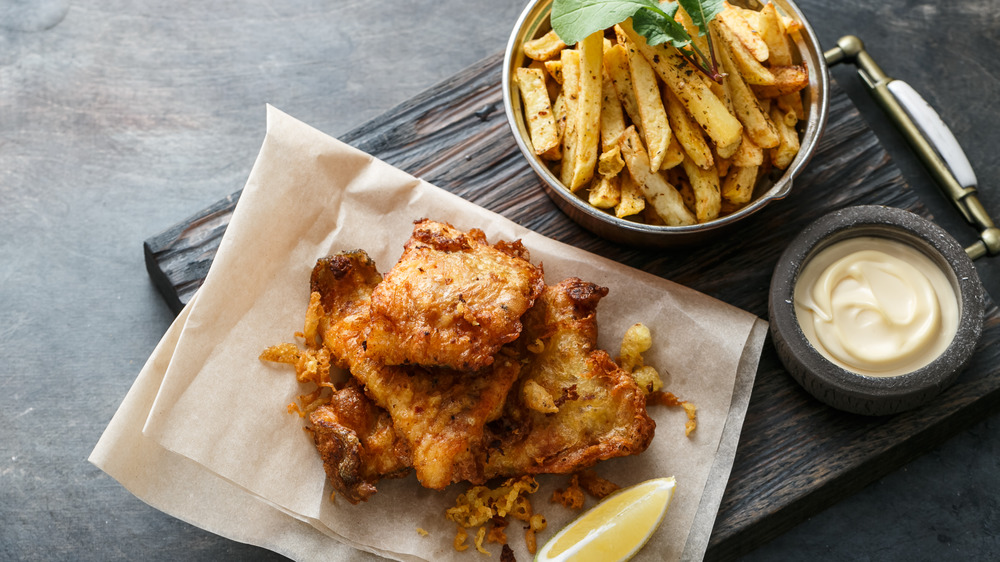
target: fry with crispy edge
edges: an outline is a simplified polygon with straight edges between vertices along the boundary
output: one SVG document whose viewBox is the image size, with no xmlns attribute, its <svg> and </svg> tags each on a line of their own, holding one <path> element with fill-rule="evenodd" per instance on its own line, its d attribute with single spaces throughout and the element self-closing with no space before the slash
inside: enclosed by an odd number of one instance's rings
<svg viewBox="0 0 1000 562">
<path fill-rule="evenodd" d="M 758 166 L 750 166 L 746 167 L 732 166 L 728 173 L 723 180 L 722 189 L 722 197 L 731 203 L 738 206 L 742 206 L 750 201 L 757 178 Z"/>
<path fill-rule="evenodd" d="M 601 134 L 601 152 L 607 152 L 618 146 L 620 138 L 626 128 L 622 106 L 613 83 L 606 69 L 604 68 L 602 84 L 602 101 L 600 122 Z"/>
<path fill-rule="evenodd" d="M 576 137 L 571 160 L 564 161 L 563 166 L 569 165 L 572 169 L 567 186 L 570 190 L 575 192 L 592 180 L 598 156 L 602 92 L 603 58 L 604 45 L 603 40 L 603 32 L 598 31 L 585 38 L 578 44 L 579 58 L 579 92 L 575 104 L 575 129 L 573 133 Z M 564 68 L 564 80 L 568 69 Z"/>
<path fill-rule="evenodd" d="M 629 70 L 644 132 L 643 136 L 652 171 L 659 171 L 671 139 L 671 131 L 658 84 L 656 74 L 650 64 L 619 26 L 614 27 L 620 43 L 625 47 L 628 58 Z"/>
<path fill-rule="evenodd" d="M 674 47 L 664 44 L 649 46 L 643 37 L 637 34 L 632 27 L 630 20 L 626 20 L 619 25 L 654 68 L 657 73 L 682 102 L 688 112 L 720 149 L 740 143 L 743 125 L 730 113 L 724 104 L 700 78 L 691 78 L 699 72 L 687 62 Z"/>
<path fill-rule="evenodd" d="M 616 217 L 621 218 L 638 214 L 644 211 L 646 207 L 646 201 L 643 195 L 641 188 L 630 173 L 625 173 L 620 175 L 620 200 L 615 209 L 615 213 Z"/>
<path fill-rule="evenodd" d="M 544 71 L 534 68 L 521 67 L 516 70 L 516 80 L 519 87 L 524 108 L 525 119 L 528 125 L 529 133 L 534 152 L 539 155 L 545 153 L 558 145 L 560 139 L 556 122 L 545 83 Z"/>
<path fill-rule="evenodd" d="M 707 169 L 713 165 L 713 157 L 711 149 L 705 139 L 700 128 L 693 122 L 680 101 L 669 87 L 663 88 L 666 101 L 666 110 L 674 132 L 674 136 L 683 149 L 686 156 L 690 158 L 700 167 Z"/>
<path fill-rule="evenodd" d="M 628 56 L 624 46 L 617 44 L 604 51 L 604 65 L 609 77 L 613 83 L 624 112 L 636 127 L 641 137 L 643 137 L 642 123 L 628 65 Z"/>
<path fill-rule="evenodd" d="M 637 133 L 633 126 L 625 130 L 621 143 L 623 156 L 630 173 L 640 187 L 645 198 L 654 208 L 665 224 L 672 226 L 693 224 L 697 222 L 696 218 L 684 204 L 680 194 L 662 175 L 651 170 L 648 158 Z M 693 168 L 701 169 L 692 164 Z"/>
<path fill-rule="evenodd" d="M 569 189 L 574 171 L 573 164 L 576 149 L 577 107 L 579 94 L 580 58 L 580 51 L 573 49 L 564 49 L 561 53 L 563 84 L 563 109 L 565 117 L 565 124 L 563 132 L 563 145 L 560 178 L 561 183 Z"/>
<path fill-rule="evenodd" d="M 773 3 L 767 3 L 758 15 L 759 31 L 761 39 L 768 45 L 769 53 L 769 62 L 776 79 L 776 83 L 766 89 L 774 88 L 774 93 L 779 93 L 779 104 L 786 110 L 790 109 L 794 111 L 797 119 L 801 120 L 805 118 L 805 112 L 799 91 L 808 84 L 808 74 L 803 66 L 795 67 L 795 71 L 779 67 L 791 67 L 794 63 L 790 41 L 783 22 Z M 793 82 L 797 86 L 794 91 L 786 91 Z M 770 91 L 758 92 L 758 96 L 773 93 Z"/>
<path fill-rule="evenodd" d="M 725 73 L 724 84 L 732 101 L 736 114 L 745 127 L 748 136 L 759 146 L 763 148 L 770 148 L 778 145 L 779 139 L 777 132 L 762 108 L 754 93 L 744 80 L 732 56 L 732 44 L 724 38 L 723 34 L 716 32 L 722 27 L 712 22 L 709 27 L 712 34 L 718 45 L 718 53 Z"/>
<path fill-rule="evenodd" d="M 684 170 L 687 175 L 694 193 L 695 205 L 695 212 L 698 222 L 704 222 L 718 217 L 721 209 L 721 197 L 719 175 L 714 166 L 707 170 L 696 165 L 690 158 L 686 158 L 682 165 Z"/>
<path fill-rule="evenodd" d="M 553 29 L 542 36 L 524 43 L 523 48 L 524 54 L 531 59 L 542 61 L 546 61 L 555 57 L 567 46 L 559 37 Z"/>
<path fill-rule="evenodd" d="M 800 145 L 798 134 L 794 126 L 796 120 L 793 112 L 785 113 L 776 105 L 771 107 L 771 117 L 777 128 L 779 133 L 780 141 L 777 147 L 772 150 L 770 155 L 772 164 L 777 168 L 782 169 L 786 169 L 799 151 Z"/>
<path fill-rule="evenodd" d="M 753 28 L 743 12 L 758 13 L 728 4 L 723 11 L 717 15 L 718 20 L 734 34 L 746 48 L 749 53 L 759 62 L 767 61 L 770 55 L 769 46 L 760 35 L 757 30 Z"/>
<path fill-rule="evenodd" d="M 748 83 L 758 85 L 769 85 L 774 83 L 774 77 L 770 70 L 759 61 L 725 21 L 713 20 L 709 26 L 713 42 L 717 42 L 720 38 L 726 42 L 736 67 L 743 78 Z"/>
</svg>

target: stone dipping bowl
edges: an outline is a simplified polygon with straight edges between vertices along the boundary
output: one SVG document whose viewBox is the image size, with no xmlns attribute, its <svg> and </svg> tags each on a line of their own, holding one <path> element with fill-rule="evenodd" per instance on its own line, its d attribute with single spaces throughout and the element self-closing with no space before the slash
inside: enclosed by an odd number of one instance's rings
<svg viewBox="0 0 1000 562">
<path fill-rule="evenodd" d="M 934 223 L 908 211 L 884 206 L 855 206 L 836 211 L 822 217 L 803 230 L 784 251 L 773 273 L 769 296 L 770 333 L 780 359 L 795 380 L 817 399 L 833 407 L 853 413 L 877 416 L 893 414 L 917 407 L 928 402 L 953 383 L 970 359 L 982 333 L 985 292 L 971 260 L 961 246 L 946 232 Z M 956 335 L 942 354 L 925 366 L 903 375 L 881 377 L 861 375 L 847 370 L 829 361 L 808 341 L 799 324 L 794 308 L 793 299 L 796 282 L 805 264 L 820 251 L 836 242 L 859 236 L 876 236 L 903 242 L 921 251 L 943 270 L 954 290 L 959 305 L 959 321 Z"/>
</svg>

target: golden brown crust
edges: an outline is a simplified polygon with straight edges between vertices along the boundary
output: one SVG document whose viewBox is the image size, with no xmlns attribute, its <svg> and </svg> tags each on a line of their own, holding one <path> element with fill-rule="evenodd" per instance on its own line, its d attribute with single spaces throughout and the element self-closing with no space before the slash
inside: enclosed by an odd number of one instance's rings
<svg viewBox="0 0 1000 562">
<path fill-rule="evenodd" d="M 411 464 L 409 448 L 404 440 L 397 434 L 387 413 L 367 399 L 357 383 L 351 381 L 342 389 L 334 393 L 329 403 L 316 409 L 310 416 L 311 427 L 315 443 L 321 457 L 326 474 L 336 491 L 353 504 L 367 500 L 376 490 L 375 484 L 379 479 L 402 477 L 408 473 Z"/>
<path fill-rule="evenodd" d="M 465 371 L 475 371 L 490 365 L 501 347 L 517 338 L 522 329 L 520 318 L 531 306 L 544 287 L 542 270 L 528 262 L 528 252 L 519 241 L 489 245 L 483 232 L 475 228 L 465 233 L 448 224 L 425 219 L 416 222 L 412 237 L 406 242 L 403 255 L 372 293 L 371 317 L 367 334 L 368 350 L 387 365 L 415 365 L 442 367 Z"/>
<path fill-rule="evenodd" d="M 639 453 L 648 448 L 656 425 L 646 412 L 644 395 L 631 376 L 620 368 L 605 351 L 595 349 L 597 337 L 596 306 L 608 289 L 576 279 L 569 279 L 557 285 L 548 287 L 525 318 L 523 339 L 528 344 L 541 343 L 535 352 L 524 350 L 526 359 L 520 379 L 508 398 L 502 417 L 488 426 L 484 465 L 486 477 L 547 473 L 572 473 L 605 459 Z M 554 397 L 558 412 L 544 413 L 525 406 L 520 388 L 528 384 L 539 385 Z"/>
<path fill-rule="evenodd" d="M 315 326 L 315 346 L 329 357 L 327 364 L 350 370 L 351 381 L 310 415 L 315 442 L 332 485 L 351 503 L 368 500 L 380 478 L 401 476 L 412 465 L 422 486 L 439 490 L 459 480 L 480 484 L 491 478 L 549 473 L 573 473 L 604 459 L 638 453 L 648 447 L 655 425 L 645 412 L 645 396 L 628 373 L 619 368 L 605 351 L 597 350 L 596 308 L 608 289 L 574 278 L 541 290 L 530 309 L 520 318 L 522 336 L 502 347 L 491 359 L 492 364 L 473 372 L 445 368 L 386 364 L 371 349 L 370 331 L 374 294 L 386 283 L 367 254 L 358 249 L 319 259 L 311 275 L 310 326 Z M 410 241 L 418 245 L 429 239 L 456 247 L 478 244 L 486 238 L 475 230 L 466 238 L 441 235 L 434 227 L 421 231 Z M 527 254 L 519 243 L 498 244 L 498 253 L 523 259 Z"/>
<path fill-rule="evenodd" d="M 324 290 L 322 301 L 326 311 L 339 311 L 339 315 L 330 313 L 322 323 L 322 340 L 337 365 L 348 370 L 364 386 L 366 395 L 390 414 L 394 426 L 410 447 L 413 465 L 423 486 L 438 489 L 461 480 L 478 481 L 481 473 L 473 451 L 479 450 L 485 424 L 498 415 L 510 388 L 517 377 L 520 367 L 517 361 L 502 354 L 494 364 L 474 375 L 446 369 L 430 369 L 414 366 L 386 366 L 367 350 L 365 335 L 372 292 L 378 279 L 373 263 L 362 253 L 351 252 L 320 261 L 313 276 L 323 282 L 313 285 Z"/>
</svg>

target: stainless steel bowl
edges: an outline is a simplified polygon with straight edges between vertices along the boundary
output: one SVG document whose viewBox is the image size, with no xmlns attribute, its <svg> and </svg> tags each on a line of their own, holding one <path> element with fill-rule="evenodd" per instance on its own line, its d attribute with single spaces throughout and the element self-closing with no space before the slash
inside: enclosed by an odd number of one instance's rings
<svg viewBox="0 0 1000 562">
<path fill-rule="evenodd" d="M 756 187 L 752 201 L 737 212 L 701 224 L 686 226 L 665 226 L 649 225 L 619 218 L 594 207 L 564 187 L 558 178 L 532 150 L 523 114 L 519 91 L 513 79 L 516 68 L 524 65 L 525 57 L 522 47 L 523 43 L 550 31 L 549 16 L 552 0 L 532 0 L 519 17 L 507 44 L 503 69 L 503 94 L 506 116 L 520 150 L 539 177 L 547 194 L 570 218 L 600 236 L 621 243 L 664 247 L 691 244 L 704 241 L 723 232 L 729 226 L 750 216 L 771 202 L 786 197 L 791 191 L 794 180 L 812 157 L 828 117 L 829 80 L 826 63 L 817 36 L 797 6 L 789 0 L 772 0 L 786 15 L 802 23 L 801 39 L 795 42 L 797 62 L 805 62 L 808 68 L 810 84 L 805 91 L 804 103 L 807 110 L 800 150 L 793 161 L 780 177 L 770 180 L 766 178 Z"/>
</svg>

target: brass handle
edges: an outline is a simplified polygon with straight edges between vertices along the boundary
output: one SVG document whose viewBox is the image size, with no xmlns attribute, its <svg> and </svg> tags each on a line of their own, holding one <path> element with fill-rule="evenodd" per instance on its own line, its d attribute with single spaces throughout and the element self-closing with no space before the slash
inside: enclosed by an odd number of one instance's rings
<svg viewBox="0 0 1000 562">
<path fill-rule="evenodd" d="M 864 48 L 863 42 L 855 36 L 846 36 L 837 41 L 837 46 L 823 53 L 828 65 L 849 62 L 856 65 L 860 76 L 877 102 L 900 131 L 934 178 L 937 184 L 949 198 L 968 223 L 980 231 L 980 240 L 965 249 L 971 259 L 1000 254 L 1000 232 L 979 200 L 974 175 L 965 157 L 950 131 L 941 123 L 936 146 L 928 137 L 925 130 L 918 125 L 893 91 L 905 90 L 911 94 L 910 107 L 913 112 L 930 110 L 929 106 L 905 84 L 886 75 Z M 947 151 L 950 146 L 953 163 L 962 173 L 965 186 L 958 179 L 940 154 Z M 929 121 L 940 122 L 940 118 L 933 111 Z M 913 107 L 913 96 L 925 108 Z"/>
</svg>

